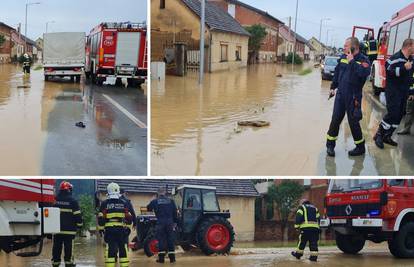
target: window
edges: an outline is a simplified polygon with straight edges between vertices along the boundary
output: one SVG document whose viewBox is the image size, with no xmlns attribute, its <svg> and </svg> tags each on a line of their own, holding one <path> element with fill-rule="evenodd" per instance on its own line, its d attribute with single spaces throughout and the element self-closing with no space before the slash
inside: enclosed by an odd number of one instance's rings
<svg viewBox="0 0 414 267">
<path fill-rule="evenodd" d="M 204 190 L 202 191 L 203 197 L 203 207 L 204 211 L 218 212 L 219 211 L 219 207 L 217 201 L 216 196 L 214 191 L 210 191 Z"/>
<path fill-rule="evenodd" d="M 183 209 L 182 208 L 182 195 L 183 191 L 181 190 L 177 192 L 174 196 L 174 200 L 176 205 L 179 210 Z"/>
<path fill-rule="evenodd" d="M 236 57 L 236 61 L 241 61 L 241 56 L 242 48 L 241 46 L 237 46 L 236 49 L 235 53 Z"/>
<path fill-rule="evenodd" d="M 388 55 L 390 55 L 394 54 L 395 39 L 396 37 L 397 26 L 395 26 L 391 28 L 389 38 L 388 51 Z"/>
<path fill-rule="evenodd" d="M 160 0 L 160 9 L 165 9 L 165 0 Z"/>
<path fill-rule="evenodd" d="M 224 62 L 228 61 L 228 45 L 226 44 L 221 44 L 221 62 Z"/>
<path fill-rule="evenodd" d="M 200 190 L 196 189 L 186 189 L 185 195 L 185 199 L 184 203 L 185 209 L 192 210 L 201 210 L 201 197 Z"/>
<path fill-rule="evenodd" d="M 402 48 L 403 42 L 408 38 L 409 38 L 411 24 L 411 20 L 407 20 L 399 24 L 398 27 L 396 39 L 395 44 L 394 53 Z"/>
<path fill-rule="evenodd" d="M 389 179 L 391 180 L 387 180 L 389 186 L 404 186 L 404 184 L 405 180 L 403 179 Z"/>
</svg>

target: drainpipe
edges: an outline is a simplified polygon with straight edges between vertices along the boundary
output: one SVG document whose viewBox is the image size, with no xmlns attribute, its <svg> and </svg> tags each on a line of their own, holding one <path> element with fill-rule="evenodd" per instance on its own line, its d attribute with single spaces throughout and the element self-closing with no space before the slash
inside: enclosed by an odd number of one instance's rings
<svg viewBox="0 0 414 267">
<path fill-rule="evenodd" d="M 212 71 L 211 72 L 212 64 L 212 36 L 211 31 L 208 31 L 209 37 L 209 63 L 208 61 L 209 68 L 208 72 L 211 73 Z"/>
</svg>

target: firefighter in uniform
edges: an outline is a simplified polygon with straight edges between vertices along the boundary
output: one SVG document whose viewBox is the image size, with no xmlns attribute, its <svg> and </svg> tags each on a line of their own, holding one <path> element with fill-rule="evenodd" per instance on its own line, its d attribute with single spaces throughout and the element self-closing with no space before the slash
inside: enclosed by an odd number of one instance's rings
<svg viewBox="0 0 414 267">
<path fill-rule="evenodd" d="M 372 36 L 371 36 L 368 38 L 370 39 L 365 42 L 366 50 L 366 54 L 368 57 L 371 63 L 375 60 L 377 59 L 379 47 L 378 45 L 378 41 Z"/>
<path fill-rule="evenodd" d="M 391 138 L 394 132 L 398 127 L 406 111 L 407 98 L 413 99 L 409 94 L 414 95 L 414 91 L 409 89 L 413 82 L 413 62 L 412 64 L 414 49 L 414 39 L 406 39 L 403 43 L 402 49 L 388 59 L 385 66 L 386 70 L 386 80 L 387 80 L 385 93 L 386 99 L 387 112 L 380 124 L 377 132 L 374 137 L 375 143 L 380 149 L 384 149 L 384 143 L 394 146 L 399 145 Z"/>
<path fill-rule="evenodd" d="M 370 63 L 367 57 L 360 53 L 359 48 L 359 42 L 357 38 L 351 37 L 346 40 L 344 47 L 344 53 L 340 58 L 336 67 L 335 72 L 331 86 L 330 97 L 336 96 L 334 106 L 331 122 L 327 135 L 327 152 L 328 156 L 335 157 L 335 152 L 334 150 L 340 126 L 346 113 L 349 124 L 356 147 L 347 153 L 351 156 L 357 156 L 365 154 L 365 142 L 359 122 L 362 118 L 361 104 L 362 98 L 362 89 L 370 72 Z"/>
<path fill-rule="evenodd" d="M 101 204 L 98 215 L 98 220 L 99 230 L 104 230 L 104 239 L 107 244 L 105 254 L 105 267 L 115 267 L 116 265 L 117 259 L 119 259 L 120 267 L 129 267 L 128 250 L 126 239 L 126 230 L 132 223 L 132 217 L 125 201 L 120 198 L 120 188 L 118 184 L 114 183 L 110 183 L 107 187 L 108 198 L 104 201 Z"/>
<path fill-rule="evenodd" d="M 299 259 L 303 256 L 306 245 L 309 241 L 310 254 L 309 261 L 317 261 L 318 253 L 319 229 L 319 225 L 320 215 L 318 209 L 309 202 L 307 199 L 302 200 L 302 205 L 298 209 L 296 214 L 295 227 L 297 229 L 300 231 L 298 245 L 296 251 L 292 251 L 292 255 L 298 259 Z"/>
<path fill-rule="evenodd" d="M 126 193 L 126 192 L 122 187 L 121 190 L 121 194 L 120 199 L 124 201 L 132 217 L 132 228 L 134 228 L 135 230 L 136 224 L 136 214 L 132 204 L 131 205 L 131 201 L 127 198 Z M 126 229 L 126 242 L 128 245 L 129 241 L 129 236 L 131 232 L 131 227 L 127 228 Z"/>
<path fill-rule="evenodd" d="M 74 239 L 77 231 L 82 225 L 82 218 L 78 202 L 72 197 L 72 193 L 73 187 L 69 182 L 63 181 L 60 185 L 58 195 L 57 193 L 55 207 L 60 208 L 60 226 L 61 230 L 59 234 L 53 235 L 52 262 L 52 266 L 56 267 L 60 265 L 61 260 L 62 248 L 64 251 L 64 259 L 66 267 L 75 267 L 73 251 L 74 243 Z"/>
<path fill-rule="evenodd" d="M 175 229 L 177 225 L 178 221 L 177 214 L 177 209 L 174 201 L 167 197 L 166 196 L 167 191 L 165 187 L 158 188 L 158 197 L 150 202 L 147 207 L 148 211 L 154 211 L 157 218 L 156 233 L 157 240 L 159 241 L 159 252 L 157 262 L 164 263 L 165 259 L 165 256 L 167 253 L 171 263 L 173 263 L 176 261 L 175 254 Z"/>
</svg>

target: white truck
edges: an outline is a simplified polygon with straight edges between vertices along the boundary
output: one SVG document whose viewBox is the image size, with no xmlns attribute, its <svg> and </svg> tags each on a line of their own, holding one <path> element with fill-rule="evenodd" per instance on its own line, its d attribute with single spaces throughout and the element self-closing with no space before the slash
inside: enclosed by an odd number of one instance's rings
<svg viewBox="0 0 414 267">
<path fill-rule="evenodd" d="M 14 252 L 18 256 L 27 257 L 40 255 L 43 245 L 43 239 L 45 236 L 60 232 L 60 209 L 53 207 L 55 201 L 54 190 L 54 180 L 42 179 L 0 179 L 0 252 L 3 251 L 7 253 Z"/>
<path fill-rule="evenodd" d="M 86 36 L 84 32 L 59 32 L 55 33 L 45 33 L 43 36 L 44 40 L 43 49 L 43 59 L 44 77 L 47 82 L 52 77 L 70 77 L 72 81 L 80 82 L 80 78 L 84 70 L 85 64 L 85 48 Z"/>
</svg>

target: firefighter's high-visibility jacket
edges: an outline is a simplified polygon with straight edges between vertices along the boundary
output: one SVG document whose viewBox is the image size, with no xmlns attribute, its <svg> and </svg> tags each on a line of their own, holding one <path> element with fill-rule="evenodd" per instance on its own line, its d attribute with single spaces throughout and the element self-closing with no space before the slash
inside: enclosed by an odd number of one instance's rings
<svg viewBox="0 0 414 267">
<path fill-rule="evenodd" d="M 126 202 L 123 200 L 118 198 L 114 199 L 108 199 L 102 202 L 98 215 L 98 225 L 99 225 L 98 229 L 101 230 L 109 228 L 124 228 L 129 227 L 132 223 L 132 217 L 129 210 L 128 210 Z"/>
<path fill-rule="evenodd" d="M 377 55 L 378 53 L 378 41 L 374 39 L 372 39 L 366 42 L 367 50 L 367 55 L 369 56 L 373 55 Z"/>
<path fill-rule="evenodd" d="M 298 209 L 296 214 L 295 227 L 296 228 L 304 229 L 309 228 L 315 228 L 319 229 L 319 224 L 320 216 L 319 212 L 317 208 L 311 204 L 302 204 Z"/>
<path fill-rule="evenodd" d="M 56 197 L 56 202 L 54 206 L 60 208 L 60 224 L 61 229 L 60 234 L 76 235 L 77 229 L 83 226 L 83 223 L 81 213 L 78 202 L 72 197 L 71 193 L 64 191 L 60 191 Z"/>
</svg>

